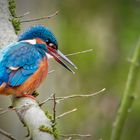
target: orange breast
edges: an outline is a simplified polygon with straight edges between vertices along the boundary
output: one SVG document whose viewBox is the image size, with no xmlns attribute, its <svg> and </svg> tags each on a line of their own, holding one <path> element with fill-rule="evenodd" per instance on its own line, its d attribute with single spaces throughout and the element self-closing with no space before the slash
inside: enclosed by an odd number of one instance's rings
<svg viewBox="0 0 140 140">
<path fill-rule="evenodd" d="M 48 62 L 45 56 L 40 63 L 38 70 L 31 76 L 21 85 L 16 87 L 11 87 L 7 86 L 4 88 L 2 89 L 4 90 L 0 90 L 0 94 L 4 94 L 7 95 L 11 94 L 17 96 L 22 96 L 22 94 L 32 94 L 34 90 L 36 90 L 42 82 L 46 77 L 48 72 Z"/>
</svg>

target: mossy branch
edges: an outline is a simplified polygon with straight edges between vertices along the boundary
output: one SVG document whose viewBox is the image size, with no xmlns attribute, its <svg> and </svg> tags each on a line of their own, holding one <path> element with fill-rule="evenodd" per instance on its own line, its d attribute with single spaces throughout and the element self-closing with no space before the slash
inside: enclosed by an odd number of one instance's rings
<svg viewBox="0 0 140 140">
<path fill-rule="evenodd" d="M 19 18 L 17 18 L 16 13 L 16 4 L 15 0 L 8 0 L 8 6 L 11 17 L 9 20 L 10 20 L 14 28 L 16 34 L 18 34 L 18 30 L 19 32 L 20 30 L 21 23 Z"/>
<path fill-rule="evenodd" d="M 50 119 L 46 116 L 44 111 L 42 110 L 41 109 L 36 101 L 31 99 L 32 98 L 27 98 L 21 97 L 23 98 L 13 98 L 13 106 L 17 109 L 15 109 L 18 116 L 25 126 L 27 126 L 29 133 L 30 138 L 33 140 L 54 140 L 54 134 L 49 132 L 53 132 L 48 130 L 52 130 L 52 124 Z M 41 127 L 44 126 L 46 127 Z M 47 131 L 42 131 L 45 130 Z"/>
<path fill-rule="evenodd" d="M 128 76 L 125 88 L 123 96 L 120 107 L 118 111 L 118 112 L 115 122 L 113 126 L 114 127 L 112 132 L 111 139 L 112 140 L 120 140 L 122 131 L 124 126 L 125 121 L 127 117 L 127 115 L 130 109 L 135 98 L 134 94 L 135 86 L 136 88 L 136 83 L 138 79 L 138 73 L 140 69 L 139 65 L 140 59 L 140 39 L 139 37 L 138 43 L 136 47 L 132 58 L 131 63 L 129 70 Z"/>
</svg>

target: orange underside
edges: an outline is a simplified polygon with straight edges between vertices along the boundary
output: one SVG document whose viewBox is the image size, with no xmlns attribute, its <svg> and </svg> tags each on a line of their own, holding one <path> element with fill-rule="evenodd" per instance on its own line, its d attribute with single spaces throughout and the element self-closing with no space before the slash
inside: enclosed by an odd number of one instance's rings
<svg viewBox="0 0 140 140">
<path fill-rule="evenodd" d="M 0 94 L 5 95 L 9 95 L 22 96 L 24 94 L 32 94 L 39 86 L 46 77 L 48 72 L 48 62 L 46 58 L 43 58 L 43 59 L 40 63 L 38 70 L 31 76 L 21 85 L 16 87 L 11 87 L 4 83 L 0 86 Z"/>
</svg>

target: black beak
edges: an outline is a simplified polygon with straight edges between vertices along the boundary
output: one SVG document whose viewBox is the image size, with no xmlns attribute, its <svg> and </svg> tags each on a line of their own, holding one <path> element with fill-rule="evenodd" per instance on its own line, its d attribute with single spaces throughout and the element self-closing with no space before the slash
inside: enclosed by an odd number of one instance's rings
<svg viewBox="0 0 140 140">
<path fill-rule="evenodd" d="M 53 56 L 55 60 L 65 67 L 67 69 L 73 73 L 74 74 L 75 73 L 69 66 L 64 63 L 65 62 L 66 62 L 70 65 L 76 69 L 78 68 L 73 64 L 73 62 L 69 60 L 66 56 L 59 51 L 60 50 L 49 49 L 49 53 Z"/>
</svg>

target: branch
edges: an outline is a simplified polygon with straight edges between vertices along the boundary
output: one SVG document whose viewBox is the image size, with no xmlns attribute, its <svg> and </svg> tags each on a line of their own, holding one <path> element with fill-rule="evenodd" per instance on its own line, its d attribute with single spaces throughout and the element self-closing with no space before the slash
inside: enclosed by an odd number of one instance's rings
<svg viewBox="0 0 140 140">
<path fill-rule="evenodd" d="M 63 140 L 71 140 L 72 138 L 73 137 L 69 137 L 65 139 Z"/>
<path fill-rule="evenodd" d="M 34 100 L 30 98 L 25 98 L 27 97 L 23 98 L 24 97 L 20 98 L 13 98 L 13 106 L 16 107 L 16 112 L 19 117 L 22 123 L 26 125 L 29 131 L 30 135 L 30 137 L 34 140 L 54 140 L 54 138 L 53 134 L 52 134 L 45 132 L 41 131 L 40 128 L 41 126 L 45 126 L 46 128 L 51 129 L 52 127 L 51 128 L 52 123 L 51 122 L 47 117 L 43 111 L 44 110 L 41 110 L 37 102 Z"/>
<path fill-rule="evenodd" d="M 53 100 L 53 98 L 52 98 L 54 94 L 51 94 L 50 97 L 43 101 L 44 102 L 39 103 L 39 106 L 41 106 L 45 104 L 47 102 L 51 100 Z"/>
<path fill-rule="evenodd" d="M 9 108 L 0 112 L 0 116 L 10 111 L 11 111 L 15 110 L 14 106 L 13 108 Z"/>
<path fill-rule="evenodd" d="M 57 105 L 56 100 L 55 94 L 53 94 L 53 105 L 54 103 L 53 108 L 53 117 L 52 122 L 55 127 L 56 121 L 56 103 Z"/>
<path fill-rule="evenodd" d="M 87 50 L 81 51 L 69 54 L 66 54 L 66 56 L 73 56 L 79 54 L 81 54 L 93 51 L 93 49 L 89 49 Z"/>
<path fill-rule="evenodd" d="M 49 19 L 59 14 L 57 13 L 60 11 L 56 11 L 56 12 L 48 16 L 43 17 L 39 18 L 37 18 L 26 20 L 21 20 L 21 23 L 24 23 L 37 21 L 47 19 Z"/>
<path fill-rule="evenodd" d="M 67 99 L 75 98 L 79 98 L 92 97 L 97 95 L 105 91 L 106 89 L 104 87 L 103 89 L 97 92 L 90 94 L 85 94 L 81 95 L 83 94 L 79 95 L 73 95 L 62 97 L 58 97 L 56 98 L 57 102 L 59 102 L 63 101 Z"/>
<path fill-rule="evenodd" d="M 73 95 L 61 97 L 55 97 L 56 102 L 58 103 L 67 99 L 75 98 L 79 98 L 92 97 L 98 95 L 106 90 L 104 87 L 103 89 L 97 92 L 90 94 L 85 94 L 81 95 L 83 94 L 79 95 Z M 38 104 L 41 106 L 45 104 L 46 102 L 54 100 L 52 97 L 52 94 L 50 97 Z"/>
<path fill-rule="evenodd" d="M 73 112 L 77 111 L 77 108 L 74 109 L 66 112 L 65 112 L 62 114 L 56 117 L 56 119 L 60 119 L 60 118 L 65 116 Z"/>
<path fill-rule="evenodd" d="M 135 86 L 136 88 L 136 83 L 138 79 L 139 67 L 137 64 L 139 63 L 140 57 L 140 37 L 139 39 L 133 55 L 127 79 L 126 84 L 124 91 L 123 97 L 121 103 L 114 125 L 113 132 L 112 130 L 111 140 L 120 140 L 121 135 L 124 125 L 126 118 L 127 118 L 128 110 L 130 110 L 130 109 L 135 98 L 134 94 Z"/>
<path fill-rule="evenodd" d="M 22 15 L 17 16 L 14 18 L 22 18 L 30 14 L 30 12 L 27 12 Z"/>
<path fill-rule="evenodd" d="M 56 71 L 54 70 L 52 70 L 47 73 L 50 74 Z"/>
<path fill-rule="evenodd" d="M 91 137 L 91 135 L 89 134 L 84 134 L 86 135 L 82 134 L 59 134 L 59 136 L 64 137 Z"/>
<path fill-rule="evenodd" d="M 4 135 L 5 136 L 11 140 L 18 140 L 14 137 L 9 133 L 5 131 L 0 128 L 0 134 Z"/>
</svg>

